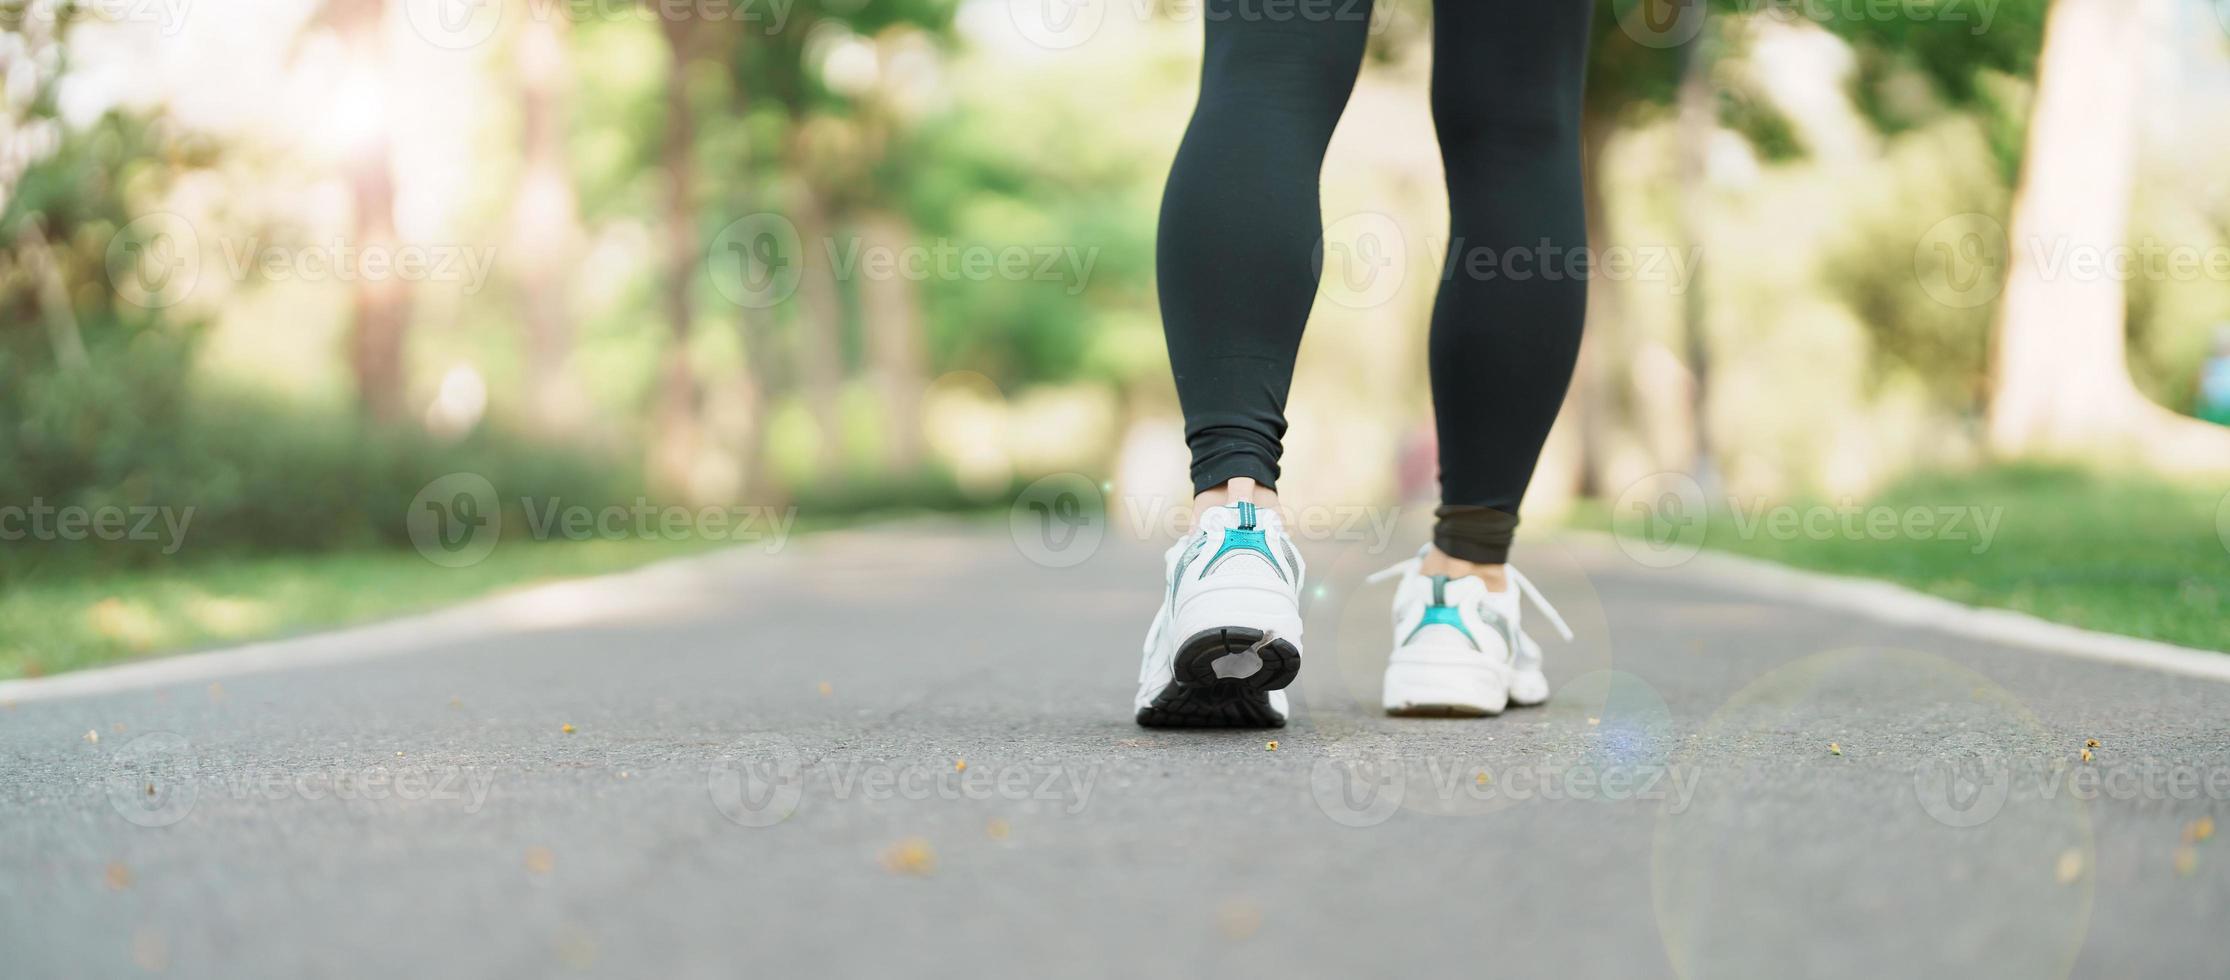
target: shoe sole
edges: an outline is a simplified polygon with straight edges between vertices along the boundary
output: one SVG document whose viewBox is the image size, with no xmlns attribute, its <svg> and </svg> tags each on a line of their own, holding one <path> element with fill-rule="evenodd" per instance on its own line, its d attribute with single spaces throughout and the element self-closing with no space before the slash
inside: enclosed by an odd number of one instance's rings
<svg viewBox="0 0 2230 980">
<path fill-rule="evenodd" d="M 1382 706 L 1387 714 L 1395 717 L 1473 718 L 1497 716 L 1512 704 L 1508 698 L 1509 681 L 1506 670 L 1484 665 L 1477 666 L 1406 662 L 1389 663 L 1385 679 Z"/>
<path fill-rule="evenodd" d="M 1268 693 L 1289 686 L 1297 676 L 1302 653 L 1291 641 L 1254 628 L 1233 626 L 1200 631 L 1180 645 L 1173 664 L 1174 680 L 1147 706 L 1137 710 L 1137 723 L 1145 727 L 1278 728 L 1286 722 L 1269 704 Z"/>
</svg>

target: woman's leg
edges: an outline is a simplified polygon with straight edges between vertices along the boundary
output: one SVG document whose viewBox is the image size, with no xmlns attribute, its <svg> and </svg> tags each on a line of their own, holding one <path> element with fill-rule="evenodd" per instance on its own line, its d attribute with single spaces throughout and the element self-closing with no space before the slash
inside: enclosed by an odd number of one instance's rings
<svg viewBox="0 0 2230 980">
<path fill-rule="evenodd" d="M 1432 106 L 1451 201 L 1450 255 L 1431 323 L 1430 356 L 1443 496 L 1433 542 L 1441 559 L 1427 573 L 1482 574 L 1498 589 L 1522 497 L 1567 389 L 1579 346 L 1588 288 L 1579 124 L 1592 0 L 1530 0 L 1520 3 L 1441 0 L 1435 4 Z"/>
<path fill-rule="evenodd" d="M 1206 46 L 1199 99 L 1168 180 L 1160 214 L 1157 266 L 1165 334 L 1192 454 L 1193 489 L 1207 503 L 1221 503 L 1220 490 L 1235 479 L 1275 489 L 1285 426 L 1283 410 L 1299 345 L 1318 280 L 1320 238 L 1319 175 L 1325 151 L 1357 76 L 1368 35 L 1369 4 L 1287 5 L 1280 15 L 1257 3 L 1208 0 L 1205 11 Z"/>
</svg>

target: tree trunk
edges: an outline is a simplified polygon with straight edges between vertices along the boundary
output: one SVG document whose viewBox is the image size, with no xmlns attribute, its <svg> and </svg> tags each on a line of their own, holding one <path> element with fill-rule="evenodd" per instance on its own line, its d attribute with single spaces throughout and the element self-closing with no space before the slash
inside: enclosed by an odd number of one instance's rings
<svg viewBox="0 0 2230 980">
<path fill-rule="evenodd" d="M 901 276 L 888 276 L 862 282 L 862 303 L 868 359 L 885 412 L 887 444 L 886 463 L 894 474 L 906 474 L 917 468 L 923 459 L 922 402 L 928 384 L 919 293 L 913 281 Z M 900 216 L 879 210 L 866 216 L 860 225 L 865 248 L 903 249 L 912 242 L 911 226 Z"/>
<path fill-rule="evenodd" d="M 795 179 L 792 214 L 803 246 L 797 325 L 800 378 L 807 405 L 821 436 L 815 469 L 822 478 L 831 475 L 840 456 L 843 437 L 840 396 L 845 374 L 842 330 L 846 319 L 841 288 L 829 255 L 835 232 L 817 187 L 802 168 L 802 153 L 793 152 L 791 172 Z"/>
<path fill-rule="evenodd" d="M 2001 457 L 2118 458 L 2173 472 L 2230 467 L 2230 430 L 2177 415 L 2150 402 L 2133 386 L 2126 363 L 2126 286 L 2110 271 L 2078 273 L 2073 256 L 2105 256 L 2124 245 L 2131 207 L 2136 149 L 2135 123 L 2150 2 L 2140 0 L 2055 0 L 2048 18 L 2022 178 L 2013 209 L 2008 277 L 1995 331 L 1989 427 L 1990 448 Z"/>
<path fill-rule="evenodd" d="M 1713 48 L 1707 41 L 1690 45 L 1678 95 L 1677 140 L 1678 202 L 1675 213 L 1675 247 L 1694 248 L 1699 256 L 1709 254 L 1703 246 L 1704 225 L 1703 208 L 1710 142 L 1717 128 L 1717 114 L 1710 74 Z M 1701 268 L 1690 270 L 1694 278 L 1683 284 L 1681 319 L 1683 355 L 1690 378 L 1686 408 L 1690 472 L 1711 491 L 1716 487 L 1716 471 L 1708 431 L 1708 387 L 1710 361 L 1706 330 L 1708 311 Z"/>
<path fill-rule="evenodd" d="M 1617 422 L 1616 392 L 1623 387 L 1616 376 L 1621 362 L 1612 352 L 1622 350 L 1618 298 L 1606 277 L 1597 275 L 1589 278 L 1587 308 L 1580 352 L 1565 410 L 1577 414 L 1578 458 L 1577 492 L 1583 496 L 1601 496 L 1606 489 L 1609 452 Z M 1590 248 L 1600 250 L 1610 245 L 1608 213 L 1602 182 L 1602 156 L 1616 128 L 1612 120 L 1590 112 L 1582 121 L 1583 163 L 1583 200 Z"/>
<path fill-rule="evenodd" d="M 358 275 L 354 284 L 349 352 L 361 410 L 366 417 L 379 424 L 397 424 L 407 416 L 405 343 L 409 322 L 410 290 L 407 282 L 395 275 L 374 278 Z M 353 202 L 354 246 L 362 252 L 381 251 L 392 254 L 398 241 L 394 219 L 395 187 L 388 134 L 382 129 L 353 150 L 346 168 Z M 339 20 L 347 49 L 356 64 L 384 79 L 388 62 L 382 31 L 383 0 L 348 0 Z"/>
<path fill-rule="evenodd" d="M 516 276 L 524 334 L 528 424 L 535 431 L 554 438 L 574 431 L 585 416 L 586 400 L 567 366 L 573 347 L 573 328 L 567 285 L 580 240 L 577 192 L 566 154 L 567 114 L 566 93 L 572 79 L 563 17 L 529 17 L 523 23 L 518 39 L 517 66 L 522 128 L 522 174 L 513 207 L 513 241 L 509 253 Z"/>
<path fill-rule="evenodd" d="M 692 499 L 692 471 L 696 461 L 699 397 L 690 359 L 690 339 L 693 316 L 692 288 L 700 257 L 694 210 L 693 123 L 687 83 L 689 56 L 689 20 L 671 17 L 660 19 L 671 59 L 667 89 L 667 114 L 661 160 L 669 183 L 664 229 L 665 243 L 664 305 L 671 336 L 663 360 L 655 403 L 648 471 L 655 491 L 682 499 Z"/>
</svg>

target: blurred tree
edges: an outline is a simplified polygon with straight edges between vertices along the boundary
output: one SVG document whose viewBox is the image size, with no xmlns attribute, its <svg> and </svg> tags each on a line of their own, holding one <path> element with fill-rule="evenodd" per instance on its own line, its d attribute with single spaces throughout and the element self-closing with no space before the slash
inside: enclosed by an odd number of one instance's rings
<svg viewBox="0 0 2230 980">
<path fill-rule="evenodd" d="M 685 499 L 695 496 L 692 487 L 699 444 L 699 392 L 690 357 L 690 340 L 694 315 L 693 291 L 702 253 L 696 222 L 695 129 L 690 99 L 689 78 L 696 22 L 693 17 L 675 15 L 650 0 L 669 53 L 661 163 L 667 186 L 663 223 L 664 257 L 661 290 L 670 335 L 663 354 L 652 421 L 648 475 L 654 489 Z"/>
<path fill-rule="evenodd" d="M 354 229 L 351 245 L 362 252 L 385 251 L 391 255 L 398 244 L 394 213 L 395 181 L 386 116 L 381 109 L 392 87 L 384 23 L 386 0 L 330 0 L 320 20 L 339 34 L 347 62 L 338 112 L 361 114 L 345 167 L 351 187 Z M 405 344 L 410 323 L 410 285 L 404 276 L 355 276 L 349 349 L 361 409 L 368 418 L 380 424 L 397 424 L 407 417 Z"/>
<path fill-rule="evenodd" d="M 574 333 L 569 286 L 581 236 L 577 191 L 566 147 L 569 118 L 567 102 L 573 74 L 568 44 L 568 19 L 551 16 L 524 16 L 513 42 L 521 125 L 520 140 L 521 174 L 512 205 L 510 258 L 523 321 L 529 426 L 546 437 L 573 431 L 586 408 L 585 397 L 568 369 Z"/>
<path fill-rule="evenodd" d="M 2170 472 L 2219 470 L 2230 464 L 2230 430 L 2169 411 L 2144 398 L 2130 378 L 2127 345 L 2127 288 L 2110 263 L 2088 274 L 2064 260 L 2073 255 L 2110 256 L 2125 246 L 2133 188 L 2142 57 L 2158 0 L 2055 0 L 2046 35 L 2023 172 L 2010 226 L 2012 262 L 1998 313 L 1989 430 L 1991 447 L 2002 456 L 2135 457 L 2151 467 Z"/>
</svg>

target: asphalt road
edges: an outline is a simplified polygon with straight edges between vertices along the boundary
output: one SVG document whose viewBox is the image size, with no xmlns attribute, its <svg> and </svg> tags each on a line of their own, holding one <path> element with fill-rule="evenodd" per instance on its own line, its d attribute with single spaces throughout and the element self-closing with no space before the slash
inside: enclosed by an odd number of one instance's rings
<svg viewBox="0 0 2230 980">
<path fill-rule="evenodd" d="M 999 526 L 923 526 L 807 537 L 777 556 L 738 552 L 440 621 L 389 628 L 324 657 L 283 645 L 249 661 L 173 661 L 199 669 L 0 705 L 0 976 L 643 976 L 1387 976 L 1458 970 L 1493 976 L 2221 976 L 2226 968 L 2230 835 L 2207 840 L 2207 817 L 2230 828 L 2230 684 L 2054 654 L 1764 596 L 1687 566 L 1652 571 L 1595 542 L 1533 542 L 1519 556 L 1581 634 L 1575 645 L 1548 644 L 1553 703 L 1486 721 L 1390 719 L 1375 710 L 1389 587 L 1360 589 L 1362 575 L 1398 557 L 1354 542 L 1303 542 L 1317 582 L 1293 724 L 1278 732 L 1150 733 L 1129 720 L 1140 634 L 1157 600 L 1158 548 L 1113 536 L 1085 563 L 1053 570 L 1029 562 Z"/>
</svg>

